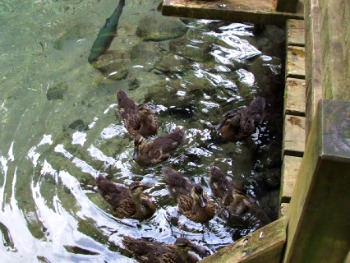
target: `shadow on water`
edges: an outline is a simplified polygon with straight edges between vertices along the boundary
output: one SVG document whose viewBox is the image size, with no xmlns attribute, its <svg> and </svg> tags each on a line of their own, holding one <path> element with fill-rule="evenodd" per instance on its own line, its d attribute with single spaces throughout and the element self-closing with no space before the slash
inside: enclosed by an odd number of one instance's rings
<svg viewBox="0 0 350 263">
<path fill-rule="evenodd" d="M 16 262 L 20 260 L 35 262 L 134 262 L 124 250 L 121 240 L 124 235 L 149 238 L 164 243 L 173 243 L 180 234 L 207 248 L 211 253 L 277 218 L 280 177 L 283 91 L 283 55 L 284 31 L 274 26 L 267 26 L 260 36 L 254 36 L 252 25 L 215 21 L 163 18 L 156 9 L 158 2 L 140 3 L 126 3 L 119 25 L 117 38 L 113 42 L 109 53 L 101 57 L 97 65 L 105 75 L 92 67 L 87 61 L 92 42 L 104 20 L 115 7 L 115 1 L 91 1 L 30 1 L 26 5 L 19 1 L 3 1 L 0 5 L 3 23 L 0 29 L 7 37 L 0 44 L 1 52 L 0 61 L 5 69 L 2 73 L 0 112 L 1 118 L 0 175 L 0 232 L 3 241 L 0 247 L 3 262 Z M 162 176 L 163 167 L 171 167 L 181 172 L 192 181 L 203 185 L 205 192 L 211 197 L 208 174 L 213 165 L 220 167 L 232 180 L 257 201 L 254 208 L 240 216 L 234 216 L 227 220 L 217 215 L 206 224 L 195 223 L 178 213 L 176 203 L 170 196 Z M 155 109 L 160 127 L 159 134 L 165 134 L 179 126 L 185 129 L 186 141 L 171 159 L 153 167 L 143 168 L 132 161 L 134 146 L 120 118 L 115 116 L 116 91 L 124 89 L 136 102 L 149 104 Z M 157 212 L 149 220 L 119 219 L 99 194 L 95 182 L 97 175 L 102 175 L 117 183 L 128 185 L 135 180 L 152 185 L 147 191 L 157 205 Z M 226 111 L 247 106 L 256 96 L 263 96 L 267 102 L 265 119 L 255 133 L 243 142 L 225 142 L 214 129 Z M 10 34 L 20 27 L 20 34 Z M 26 44 L 25 52 L 20 50 Z"/>
</svg>

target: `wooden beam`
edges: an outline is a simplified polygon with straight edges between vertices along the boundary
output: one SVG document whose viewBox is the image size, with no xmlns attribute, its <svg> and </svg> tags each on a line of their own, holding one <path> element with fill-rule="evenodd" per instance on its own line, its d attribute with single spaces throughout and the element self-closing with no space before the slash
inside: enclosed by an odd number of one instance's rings
<svg viewBox="0 0 350 263">
<path fill-rule="evenodd" d="M 343 263 L 348 253 L 350 245 L 350 193 L 349 189 L 350 183 L 350 102 L 330 100 L 321 100 L 308 139 L 306 148 L 297 179 L 289 208 L 288 217 L 287 246 L 283 263 L 307 262 L 312 263 Z"/>
<path fill-rule="evenodd" d="M 303 1 L 299 1 L 295 13 L 283 12 L 276 11 L 276 0 L 219 0 L 206 1 L 196 0 L 164 0 L 162 7 L 162 14 L 168 16 L 173 16 L 194 18 L 201 19 L 216 19 L 237 22 L 245 22 L 257 24 L 280 24 L 285 23 L 287 19 L 303 19 L 304 14 L 303 7 Z"/>
<path fill-rule="evenodd" d="M 203 259 L 200 263 L 210 263 L 214 262 L 227 263 L 259 263 L 263 262 L 274 263 L 280 263 L 281 261 L 285 245 L 286 235 L 286 223 L 285 218 L 281 218 L 273 222 L 238 240 L 232 244 L 221 249 L 214 254 Z"/>
</svg>

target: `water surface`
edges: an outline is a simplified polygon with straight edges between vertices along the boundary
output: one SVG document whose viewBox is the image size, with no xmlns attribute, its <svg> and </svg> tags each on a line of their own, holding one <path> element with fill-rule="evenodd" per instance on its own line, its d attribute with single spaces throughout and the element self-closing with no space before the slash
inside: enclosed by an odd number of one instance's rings
<svg viewBox="0 0 350 263">
<path fill-rule="evenodd" d="M 135 262 L 123 252 L 121 241 L 124 235 L 153 238 L 160 242 L 171 243 L 180 235 L 184 235 L 196 243 L 206 247 L 210 253 L 276 218 L 277 213 L 280 159 L 283 77 L 281 54 L 284 36 L 282 30 L 272 27 L 259 36 L 253 35 L 253 26 L 219 21 L 184 20 L 188 32 L 180 38 L 161 41 L 143 41 L 135 33 L 141 18 L 157 14 L 158 1 L 127 1 L 119 25 L 118 34 L 111 47 L 112 51 L 102 59 L 107 66 L 107 73 L 103 74 L 87 62 L 89 51 L 99 29 L 116 5 L 117 1 L 78 0 L 54 1 L 45 0 L 9 1 L 0 2 L 0 61 L 1 65 L 0 104 L 0 232 L 3 241 L 0 245 L 1 262 Z M 206 225 L 194 223 L 178 214 L 175 201 L 170 198 L 160 172 L 163 167 L 170 166 L 182 172 L 195 182 L 201 182 L 209 195 L 208 172 L 213 164 L 220 167 L 258 201 L 260 211 L 243 215 L 238 221 L 227 222 L 218 215 Z M 123 126 L 120 118 L 115 116 L 116 92 L 122 88 L 139 103 L 147 102 L 155 108 L 161 127 L 159 133 L 164 134 L 179 126 L 185 129 L 187 140 L 172 159 L 154 167 L 142 168 L 132 161 L 133 143 Z M 94 179 L 101 174 L 116 182 L 127 185 L 136 179 L 154 186 L 147 191 L 158 205 L 157 213 L 150 219 L 143 221 L 115 218 L 108 204 L 99 196 Z M 266 97 L 268 114 L 260 129 L 245 142 L 230 143 L 221 141 L 214 128 L 226 111 L 247 105 L 258 95 Z"/>
</svg>

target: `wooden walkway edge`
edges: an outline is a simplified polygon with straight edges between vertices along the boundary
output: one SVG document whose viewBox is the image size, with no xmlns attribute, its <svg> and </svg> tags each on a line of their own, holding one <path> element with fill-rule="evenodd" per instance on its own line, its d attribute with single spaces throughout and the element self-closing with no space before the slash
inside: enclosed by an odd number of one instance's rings
<svg viewBox="0 0 350 263">
<path fill-rule="evenodd" d="M 304 15 L 303 6 L 303 1 L 298 1 L 296 8 L 296 13 L 276 11 L 277 7 L 277 0 L 271 0 L 212 0 L 208 1 L 202 0 L 163 0 L 162 14 L 168 16 L 188 17 L 188 18 L 229 20 L 229 21 L 253 23 L 256 24 L 280 24 L 285 23 L 287 19 L 303 19 Z"/>
</svg>

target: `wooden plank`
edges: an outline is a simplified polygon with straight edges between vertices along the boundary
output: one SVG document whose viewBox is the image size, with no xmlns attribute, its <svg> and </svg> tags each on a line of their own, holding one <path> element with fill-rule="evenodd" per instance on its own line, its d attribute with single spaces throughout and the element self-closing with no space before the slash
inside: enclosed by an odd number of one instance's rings
<svg viewBox="0 0 350 263">
<path fill-rule="evenodd" d="M 249 0 L 251 1 L 243 0 L 214 0 L 210 1 L 190 0 L 163 0 L 162 15 L 204 19 L 215 19 L 239 22 L 247 22 L 257 24 L 282 24 L 288 19 L 303 19 L 304 14 L 303 7 L 303 0 L 298 2 L 296 13 L 280 12 L 276 11 L 276 0 Z"/>
<path fill-rule="evenodd" d="M 300 46 L 305 46 L 305 35 L 304 20 L 300 20 L 290 19 L 288 21 L 287 19 L 287 24 L 286 28 L 287 32 L 287 45 Z"/>
<path fill-rule="evenodd" d="M 293 193 L 294 189 L 295 182 L 298 174 L 302 158 L 293 156 L 285 155 L 283 159 L 282 171 L 281 182 L 281 187 L 280 202 L 283 203 L 288 203 L 290 200 Z"/>
<path fill-rule="evenodd" d="M 313 120 L 316 112 L 316 107 L 318 102 L 322 97 L 322 88 L 321 65 L 321 58 L 320 23 L 319 0 L 306 0 L 305 5 L 306 13 L 310 15 L 305 17 L 305 48 L 307 56 L 306 57 L 306 66 L 305 70 L 306 78 L 306 134 L 308 134 Z"/>
<path fill-rule="evenodd" d="M 289 203 L 281 203 L 278 217 L 280 218 L 288 215 Z"/>
<path fill-rule="evenodd" d="M 320 24 L 322 29 L 320 37 L 321 41 L 321 51 L 322 57 L 321 62 L 322 66 L 323 98 L 350 101 L 350 72 L 349 39 L 346 39 L 346 35 L 350 33 L 349 17 L 350 13 L 350 0 L 324 0 L 320 2 Z"/>
<path fill-rule="evenodd" d="M 292 12 L 292 13 L 296 11 L 297 6 L 298 2 L 298 0 L 278 0 L 277 3 L 277 8 L 275 8 L 279 11 L 286 12 Z"/>
<path fill-rule="evenodd" d="M 296 78 L 303 79 L 305 78 L 305 48 L 301 47 L 293 46 L 288 46 L 287 48 L 287 52 L 286 73 L 286 77 Z"/>
<path fill-rule="evenodd" d="M 234 243 L 223 248 L 214 254 L 203 259 L 200 263 L 210 263 L 214 262 L 227 263 L 256 263 L 260 262 L 281 263 L 282 255 L 285 245 L 286 235 L 286 222 L 284 217 L 283 217 L 255 231 L 240 239 Z"/>
<path fill-rule="evenodd" d="M 285 93 L 285 101 L 284 108 L 285 114 L 301 116 L 305 116 L 306 104 L 306 99 L 305 92 L 306 94 L 305 80 L 292 78 L 287 78 L 286 82 Z"/>
<path fill-rule="evenodd" d="M 283 153 L 286 155 L 290 155 L 295 156 L 302 157 L 305 147 L 305 119 L 304 117 L 289 115 L 285 115 L 284 127 L 283 146 Z"/>
<path fill-rule="evenodd" d="M 293 196 L 291 200 L 288 215 L 289 219 L 287 237 L 288 237 L 284 263 L 306 262 L 311 263 L 342 263 L 348 254 L 350 246 L 350 193 L 349 189 L 350 181 L 350 120 L 349 116 L 350 108 L 350 102 L 322 99 L 319 104 L 318 110 L 309 135 L 305 153 L 298 175 Z"/>
</svg>

